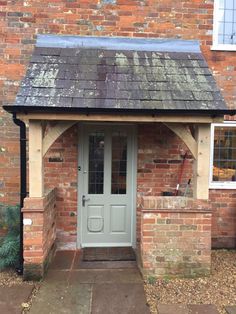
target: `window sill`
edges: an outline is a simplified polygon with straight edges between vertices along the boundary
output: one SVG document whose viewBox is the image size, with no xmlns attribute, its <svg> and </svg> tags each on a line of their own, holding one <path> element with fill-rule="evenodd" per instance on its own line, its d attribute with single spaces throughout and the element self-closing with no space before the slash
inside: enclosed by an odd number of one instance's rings
<svg viewBox="0 0 236 314">
<path fill-rule="evenodd" d="M 213 45 L 212 47 L 211 45 L 211 50 L 214 51 L 236 51 L 236 45 Z"/>
<path fill-rule="evenodd" d="M 209 185 L 209 189 L 226 189 L 231 190 L 236 189 L 236 182 L 234 183 L 219 183 L 221 184 L 214 183 L 210 183 Z"/>
</svg>

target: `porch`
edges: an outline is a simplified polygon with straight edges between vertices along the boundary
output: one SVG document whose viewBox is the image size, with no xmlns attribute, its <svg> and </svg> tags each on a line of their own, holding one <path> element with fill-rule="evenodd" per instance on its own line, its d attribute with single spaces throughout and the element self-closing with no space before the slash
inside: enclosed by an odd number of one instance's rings
<svg viewBox="0 0 236 314">
<path fill-rule="evenodd" d="M 210 129 L 212 122 L 220 122 L 227 111 L 225 104 L 196 42 L 175 41 L 171 45 L 155 40 L 149 41 L 133 39 L 129 41 L 128 49 L 120 50 L 122 39 L 110 39 L 106 47 L 96 38 L 96 47 L 91 48 L 91 39 L 59 37 L 55 48 L 55 40 L 42 36 L 38 42 L 27 73 L 17 97 L 15 106 L 5 108 L 10 112 L 14 112 L 19 120 L 24 121 L 29 131 L 29 195 L 25 200 L 23 209 L 24 219 L 24 273 L 26 278 L 43 276 L 53 248 L 74 250 L 90 246 L 132 246 L 136 251 L 140 268 L 144 275 L 193 276 L 208 274 L 210 270 L 211 228 L 211 207 L 208 201 L 209 195 Z M 182 181 L 178 182 L 179 173 L 183 170 Z M 164 192 L 172 193 L 172 197 L 162 196 Z M 143 52 L 140 47 L 148 43 Z M 94 156 L 98 148 L 101 152 Z M 177 183 L 182 185 L 179 190 Z"/>
<path fill-rule="evenodd" d="M 133 226 L 131 246 L 135 249 L 138 264 L 144 276 L 152 275 L 163 276 L 192 276 L 205 275 L 210 272 L 211 233 L 211 207 L 208 201 L 208 186 L 209 166 L 206 161 L 209 160 L 209 148 L 210 124 L 198 124 L 198 141 L 191 135 L 191 149 L 199 152 L 198 161 L 194 158 L 186 143 L 170 129 L 180 130 L 190 138 L 188 129 L 185 124 L 178 123 L 168 123 L 152 122 L 150 123 L 137 123 L 136 140 L 138 144 L 136 157 L 137 161 L 135 176 L 134 222 Z M 76 123 L 71 126 L 71 122 L 43 122 L 29 120 L 29 138 L 34 139 L 30 141 L 29 152 L 29 176 L 30 196 L 25 199 L 23 211 L 24 217 L 24 272 L 25 278 L 42 277 L 55 249 L 70 250 L 76 250 L 84 247 L 80 228 L 84 228 L 80 221 L 82 206 L 82 193 L 78 196 L 82 185 L 79 175 L 78 165 L 83 170 L 80 160 L 80 152 L 78 148 L 78 133 L 80 129 Z M 178 196 L 162 196 L 164 191 L 175 193 L 176 185 L 183 160 L 182 151 L 189 153 L 184 168 L 184 172 Z M 193 183 L 185 194 L 188 178 L 192 178 Z M 43 147 L 50 137 L 53 141 L 47 149 Z M 57 130 L 57 140 L 52 134 Z M 47 132 L 43 136 L 43 125 Z M 93 128 L 98 123 L 93 122 Z M 118 243 L 113 246 L 123 246 Z M 66 124 L 68 129 L 64 131 Z"/>
</svg>

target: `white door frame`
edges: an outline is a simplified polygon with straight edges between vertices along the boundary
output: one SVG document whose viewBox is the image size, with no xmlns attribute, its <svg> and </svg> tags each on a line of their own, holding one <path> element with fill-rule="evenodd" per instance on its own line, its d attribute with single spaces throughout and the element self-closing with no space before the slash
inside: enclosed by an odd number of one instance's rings
<svg viewBox="0 0 236 314">
<path fill-rule="evenodd" d="M 80 249 L 82 246 L 82 209 L 82 203 L 83 187 L 83 181 L 84 175 L 83 177 L 84 151 L 83 142 L 84 136 L 84 125 L 110 125 L 114 126 L 114 124 L 118 126 L 123 125 L 127 125 L 132 127 L 133 131 L 133 137 L 131 151 L 132 149 L 132 177 L 131 200 L 132 204 L 131 209 L 131 239 L 132 247 L 136 249 L 136 222 L 137 214 L 136 216 L 137 190 L 137 126 L 133 124 L 115 123 L 86 123 L 78 123 L 78 182 L 77 186 L 78 190 L 77 197 L 77 249 Z"/>
</svg>

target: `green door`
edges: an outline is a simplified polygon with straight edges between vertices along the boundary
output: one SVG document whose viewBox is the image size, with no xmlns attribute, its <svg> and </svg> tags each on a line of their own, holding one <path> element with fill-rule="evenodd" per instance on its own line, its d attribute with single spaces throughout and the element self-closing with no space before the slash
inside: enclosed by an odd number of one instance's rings
<svg viewBox="0 0 236 314">
<path fill-rule="evenodd" d="M 79 210 L 81 210 L 80 241 L 82 247 L 111 246 L 132 246 L 133 224 L 133 199 L 134 178 L 133 174 L 134 164 L 133 155 L 134 131 L 132 126 L 90 125 L 83 125 L 83 138 L 82 157 L 79 164 L 80 174 L 79 178 L 82 182 L 79 184 L 80 192 Z"/>
</svg>

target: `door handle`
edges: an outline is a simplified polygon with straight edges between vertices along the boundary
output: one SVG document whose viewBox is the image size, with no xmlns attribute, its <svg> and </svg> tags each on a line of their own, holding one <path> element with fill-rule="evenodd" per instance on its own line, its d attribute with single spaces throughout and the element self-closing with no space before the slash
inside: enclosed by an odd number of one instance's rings
<svg viewBox="0 0 236 314">
<path fill-rule="evenodd" d="M 87 198 L 87 200 L 84 194 L 82 197 L 82 206 L 85 207 L 85 202 L 90 200 L 90 198 Z"/>
</svg>

